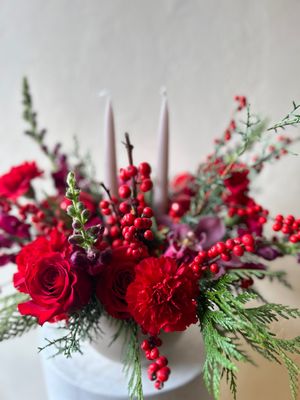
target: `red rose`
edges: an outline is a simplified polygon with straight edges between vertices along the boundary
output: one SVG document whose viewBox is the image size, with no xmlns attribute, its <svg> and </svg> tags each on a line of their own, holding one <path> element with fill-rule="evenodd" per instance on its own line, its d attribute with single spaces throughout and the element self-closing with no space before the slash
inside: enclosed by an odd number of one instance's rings
<svg viewBox="0 0 300 400">
<path fill-rule="evenodd" d="M 135 320 L 146 332 L 152 335 L 159 334 L 160 330 L 164 330 L 166 332 L 181 331 L 185 330 L 190 324 L 197 322 L 196 311 L 196 304 L 194 300 L 198 293 L 197 283 L 191 275 L 189 267 L 184 264 L 178 267 L 176 261 L 170 258 L 161 256 L 160 258 L 147 258 L 141 261 L 136 267 L 135 271 L 136 273 L 134 281 L 128 286 L 126 298 L 128 305 L 128 309 Z"/>
<path fill-rule="evenodd" d="M 25 194 L 29 191 L 30 187 L 31 180 L 41 175 L 42 173 L 38 168 L 35 162 L 26 162 L 16 167 L 12 167 L 10 171 L 0 177 L 0 196 L 13 200 L 15 200 L 20 196 Z"/>
<path fill-rule="evenodd" d="M 31 315 L 36 317 L 41 325 L 47 321 L 52 322 L 65 318 L 68 313 L 87 304 L 90 298 L 92 288 L 90 279 L 84 271 L 78 269 L 74 269 L 70 261 L 70 247 L 67 242 L 66 237 L 61 233 L 54 231 L 49 240 L 44 237 L 39 238 L 27 245 L 22 249 L 17 257 L 18 272 L 14 276 L 14 285 L 20 291 L 30 295 L 31 300 L 18 305 L 19 310 L 22 315 Z"/>
<path fill-rule="evenodd" d="M 128 306 L 125 298 L 128 285 L 134 280 L 134 270 L 136 264 L 132 258 L 126 254 L 127 247 L 124 246 L 113 250 L 112 257 L 110 263 L 103 268 L 103 270 L 99 276 L 99 278 L 96 290 L 96 294 L 100 301 L 104 306 L 106 311 L 115 318 L 122 319 L 127 319 L 131 317 L 130 313 L 128 311 Z"/>
</svg>

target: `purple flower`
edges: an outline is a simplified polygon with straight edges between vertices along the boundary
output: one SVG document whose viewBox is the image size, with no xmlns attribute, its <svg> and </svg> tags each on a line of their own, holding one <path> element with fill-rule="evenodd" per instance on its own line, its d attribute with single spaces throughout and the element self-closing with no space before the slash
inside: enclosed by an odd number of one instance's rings
<svg viewBox="0 0 300 400">
<path fill-rule="evenodd" d="M 26 239 L 30 238 L 30 234 L 29 231 L 30 225 L 24 223 L 17 218 L 17 217 L 2 213 L 1 215 L 0 213 L 0 229 L 3 229 L 2 230 L 10 235 L 15 236 L 19 238 Z"/>
<path fill-rule="evenodd" d="M 282 256 L 282 253 L 277 249 L 271 246 L 261 246 L 263 247 L 258 247 L 257 251 L 256 249 L 256 254 L 265 259 L 271 261 L 277 258 Z"/>
<path fill-rule="evenodd" d="M 8 248 L 12 247 L 13 243 L 13 242 L 10 238 L 5 235 L 0 233 L 0 248 Z"/>
<path fill-rule="evenodd" d="M 66 189 L 66 178 L 68 173 L 68 169 L 67 158 L 65 155 L 59 155 L 58 159 L 57 160 L 57 170 L 51 174 L 54 181 L 55 188 L 58 190 L 59 194 L 64 194 Z"/>
<path fill-rule="evenodd" d="M 168 235 L 168 239 L 169 245 L 164 254 L 166 256 L 176 259 L 181 262 L 189 262 L 200 250 L 209 248 L 224 237 L 225 233 L 225 227 L 222 221 L 217 217 L 207 216 L 200 219 L 194 230 L 189 226 L 185 224 L 174 224 L 168 220 L 164 219 L 165 225 L 170 226 L 170 231 Z"/>
<path fill-rule="evenodd" d="M 198 224 L 195 230 L 195 235 L 198 239 L 203 249 L 206 249 L 210 247 L 214 244 L 221 240 L 224 236 L 226 232 L 226 229 L 224 224 L 220 218 L 211 216 L 207 216 L 200 219 Z"/>
</svg>

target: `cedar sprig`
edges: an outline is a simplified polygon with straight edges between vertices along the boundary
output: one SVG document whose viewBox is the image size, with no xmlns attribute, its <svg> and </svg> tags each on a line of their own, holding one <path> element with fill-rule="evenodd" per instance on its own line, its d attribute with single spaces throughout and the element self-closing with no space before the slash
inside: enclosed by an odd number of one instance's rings
<svg viewBox="0 0 300 400">
<path fill-rule="evenodd" d="M 256 294 L 245 291 L 235 296 L 232 291 L 232 287 L 237 278 L 229 273 L 216 281 L 201 281 L 201 293 L 198 303 L 198 313 L 206 351 L 206 358 L 204 366 L 204 380 L 207 386 L 213 394 L 215 399 L 219 399 L 221 379 L 225 374 L 233 395 L 236 400 L 236 375 L 237 369 L 236 362 L 240 361 L 253 363 L 252 359 L 240 348 L 240 336 L 244 339 L 254 350 L 267 359 L 285 365 L 288 371 L 292 398 L 296 400 L 298 389 L 298 379 L 300 370 L 290 357 L 291 353 L 300 354 L 300 336 L 293 339 L 279 339 L 269 328 L 270 322 L 276 321 L 280 318 L 298 318 L 300 314 L 299 310 L 278 304 L 267 304 L 257 307 L 248 308 L 244 306 L 249 302 L 257 298 Z"/>
<path fill-rule="evenodd" d="M 124 359 L 124 370 L 126 375 L 128 379 L 128 394 L 130 400 L 144 400 L 142 381 L 141 363 L 140 354 L 140 348 L 138 338 L 138 334 L 139 328 L 137 324 L 132 321 L 128 321 L 126 324 L 126 340 L 127 350 Z"/>
<path fill-rule="evenodd" d="M 68 358 L 77 352 L 82 353 L 81 348 L 82 342 L 86 340 L 91 341 L 98 335 L 102 334 L 100 323 L 100 319 L 103 310 L 101 305 L 96 298 L 92 298 L 89 304 L 80 310 L 73 313 L 61 328 L 61 329 L 67 333 L 57 338 L 51 339 L 45 339 L 46 343 L 44 346 L 39 347 L 39 351 L 43 351 L 47 348 L 51 347 L 55 349 L 54 356 L 61 354 Z"/>
<path fill-rule="evenodd" d="M 24 316 L 20 314 L 17 308 L 18 304 L 28 300 L 27 296 L 21 293 L 16 293 L 0 298 L 0 342 L 12 338 L 21 336 L 32 329 L 37 326 L 37 321 L 35 317 L 29 316 Z"/>
<path fill-rule="evenodd" d="M 273 130 L 276 132 L 280 129 L 284 129 L 288 126 L 295 126 L 299 124 L 300 122 L 300 113 L 299 115 L 300 104 L 297 105 L 293 100 L 293 109 L 279 122 L 275 124 L 267 129 L 269 131 Z"/>
</svg>

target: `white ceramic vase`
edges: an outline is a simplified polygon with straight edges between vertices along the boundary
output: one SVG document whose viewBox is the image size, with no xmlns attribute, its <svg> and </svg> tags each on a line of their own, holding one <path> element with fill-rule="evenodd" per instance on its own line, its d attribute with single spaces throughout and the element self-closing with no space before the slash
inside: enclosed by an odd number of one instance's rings
<svg viewBox="0 0 300 400">
<path fill-rule="evenodd" d="M 101 324 L 102 334 L 95 337 L 92 343 L 82 343 L 82 354 L 77 353 L 71 358 L 66 358 L 62 355 L 52 357 L 56 349 L 48 348 L 41 352 L 48 395 L 48 400 L 123 400 L 128 399 L 127 390 L 127 379 L 124 374 L 122 361 L 124 352 L 124 337 L 120 336 L 111 344 L 112 338 L 116 331 L 115 325 L 111 324 L 109 319 L 102 317 Z M 171 391 L 186 384 L 198 376 L 202 370 L 204 359 L 204 351 L 202 339 L 198 326 L 194 325 L 183 332 L 177 333 L 165 333 L 160 336 L 163 342 L 160 348 L 161 354 L 168 357 L 171 370 L 170 378 L 162 391 L 158 391 L 154 388 L 154 384 L 147 377 L 147 368 L 149 361 L 141 354 L 142 365 L 143 387 L 145 399 L 151 399 L 155 396 Z M 63 331 L 52 324 L 45 324 L 41 330 L 41 343 L 45 344 L 44 338 L 53 339 L 63 335 Z"/>
</svg>

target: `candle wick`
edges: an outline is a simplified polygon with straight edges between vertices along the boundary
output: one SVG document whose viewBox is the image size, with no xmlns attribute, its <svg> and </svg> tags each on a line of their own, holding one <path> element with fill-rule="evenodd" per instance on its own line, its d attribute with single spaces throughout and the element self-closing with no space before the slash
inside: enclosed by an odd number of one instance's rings
<svg viewBox="0 0 300 400">
<path fill-rule="evenodd" d="M 162 86 L 160 90 L 160 94 L 162 98 L 166 99 L 167 97 L 167 91 L 166 86 Z"/>
</svg>

